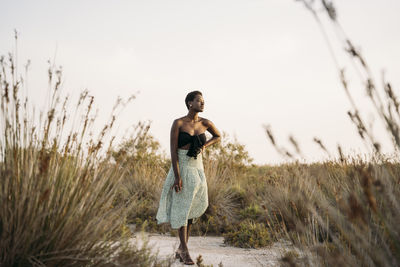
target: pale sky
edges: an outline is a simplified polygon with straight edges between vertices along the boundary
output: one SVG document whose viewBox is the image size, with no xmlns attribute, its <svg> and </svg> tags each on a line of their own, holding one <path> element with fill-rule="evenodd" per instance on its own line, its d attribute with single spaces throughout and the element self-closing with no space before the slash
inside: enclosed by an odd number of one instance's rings
<svg viewBox="0 0 400 267">
<path fill-rule="evenodd" d="M 346 114 L 350 107 L 326 44 L 315 21 L 302 4 L 293 0 L 201 0 L 91 1 L 22 1 L 0 0 L 0 54 L 4 55 L 14 50 L 13 29 L 19 31 L 18 56 L 21 64 L 28 59 L 32 60 L 29 76 L 29 92 L 34 100 L 41 104 L 47 89 L 47 60 L 55 57 L 56 64 L 62 66 L 65 79 L 63 90 L 75 97 L 86 87 L 95 98 L 96 105 L 100 110 L 99 124 L 104 125 L 117 96 L 126 97 L 139 91 L 137 98 L 124 111 L 119 119 L 120 129 L 126 129 L 141 120 L 152 120 L 151 132 L 169 155 L 169 132 L 173 120 L 188 113 L 183 100 L 189 91 L 202 90 L 205 101 L 205 112 L 199 115 L 212 120 L 219 130 L 227 133 L 245 145 L 256 163 L 276 164 L 283 161 L 267 139 L 262 124 L 270 124 L 278 143 L 292 149 L 287 139 L 291 133 L 296 138 L 308 162 L 321 160 L 326 156 L 313 141 L 313 137 L 319 137 L 330 151 L 336 153 L 336 144 L 341 144 L 346 152 L 366 152 L 354 126 Z M 383 69 L 398 95 L 400 86 L 400 0 L 341 0 L 335 2 L 341 24 L 355 44 L 361 48 L 374 73 L 376 81 L 382 80 L 380 74 Z M 332 25 L 326 24 L 341 65 L 348 69 L 352 93 L 368 121 L 377 118 L 361 85 L 333 34 Z M 375 135 L 383 144 L 384 151 L 392 151 L 389 139 L 381 124 L 376 122 L 374 128 Z"/>
</svg>

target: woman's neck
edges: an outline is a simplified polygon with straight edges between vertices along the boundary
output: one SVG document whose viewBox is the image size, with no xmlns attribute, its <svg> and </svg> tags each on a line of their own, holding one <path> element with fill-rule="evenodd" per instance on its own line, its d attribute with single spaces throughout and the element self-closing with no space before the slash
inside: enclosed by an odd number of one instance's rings
<svg viewBox="0 0 400 267">
<path fill-rule="evenodd" d="M 187 116 L 191 121 L 196 122 L 199 120 L 198 112 L 190 111 L 189 111 L 187 115 Z"/>
</svg>

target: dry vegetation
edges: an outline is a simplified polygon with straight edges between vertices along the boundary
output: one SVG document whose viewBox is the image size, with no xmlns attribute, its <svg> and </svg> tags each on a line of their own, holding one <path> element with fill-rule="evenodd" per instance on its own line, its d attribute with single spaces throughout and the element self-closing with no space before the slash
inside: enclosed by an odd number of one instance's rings
<svg viewBox="0 0 400 267">
<path fill-rule="evenodd" d="M 159 262 L 155 256 L 151 255 L 147 246 L 137 247 L 129 241 L 130 233 L 126 224 L 126 214 L 134 203 L 126 199 L 122 202 L 115 202 L 121 188 L 121 181 L 126 175 L 126 170 L 117 162 L 110 161 L 112 140 L 106 145 L 104 141 L 112 129 L 115 119 L 115 114 L 96 137 L 91 130 L 95 118 L 92 113 L 93 99 L 86 91 L 82 93 L 75 108 L 77 113 L 82 119 L 68 131 L 65 127 L 70 119 L 68 98 L 60 99 L 60 87 L 62 83 L 62 71 L 50 65 L 48 73 L 51 93 L 49 109 L 41 111 L 39 120 L 32 115 L 29 99 L 23 96 L 22 90 L 24 81 L 16 72 L 17 67 L 13 55 L 9 54 L 8 58 L 0 57 L 1 115 L 0 160 L 0 266 L 155 266 L 168 265 L 168 262 Z M 124 103 L 118 99 L 114 112 Z"/>
<path fill-rule="evenodd" d="M 161 188 L 170 164 L 168 157 L 160 153 L 160 145 L 149 133 L 150 123 L 140 122 L 131 136 L 118 145 L 104 143 L 114 124 L 115 115 L 95 139 L 90 131 L 94 118 L 91 113 L 93 98 L 83 91 L 76 108 L 78 116 L 84 114 L 83 119 L 68 132 L 66 128 L 68 99 L 61 103 L 59 96 L 62 74 L 59 69 L 49 68 L 49 83 L 52 90 L 51 104 L 37 124 L 29 110 L 28 99 L 22 98 L 20 91 L 23 81 L 17 74 L 13 58 L 11 54 L 8 59 L 2 57 L 0 78 L 1 90 L 0 185 L 0 266 L 7 266 L 112 266 L 155 266 L 168 265 L 168 262 L 159 262 L 146 247 L 138 248 L 129 242 L 130 234 L 127 224 L 135 224 L 137 229 L 164 233 L 171 230 L 165 225 L 157 225 L 155 219 Z M 289 252 L 282 259 L 282 264 L 290 266 L 304 265 L 347 266 L 398 266 L 400 262 L 400 168 L 397 158 L 386 158 L 380 151 L 380 145 L 371 135 L 355 105 L 349 114 L 361 137 L 374 151 L 374 157 L 367 160 L 355 155 L 343 155 L 339 148 L 339 159 L 310 164 L 302 164 L 297 161 L 277 166 L 257 166 L 251 164 L 251 159 L 243 145 L 225 135 L 222 143 L 207 150 L 204 159 L 209 195 L 209 207 L 203 216 L 193 225 L 192 233 L 199 235 L 224 235 L 226 243 L 242 247 L 262 247 L 280 239 L 288 239 L 301 249 L 312 253 L 310 258 Z M 380 97 L 365 61 L 347 38 L 347 50 L 365 73 L 367 91 L 392 138 L 395 149 L 400 147 L 399 122 L 400 118 L 398 101 L 389 83 L 383 82 L 385 97 Z M 279 146 L 270 128 L 266 127 L 267 135 L 277 151 L 290 158 L 295 158 L 294 154 Z M 333 6 L 322 1 L 332 21 L 337 23 Z M 350 91 L 344 78 L 344 72 L 340 69 L 344 87 L 351 101 Z M 311 2 L 301 1 L 319 18 Z M 292 143 L 297 147 L 295 139 L 291 138 Z M 321 141 L 314 139 L 324 149 Z"/>
</svg>

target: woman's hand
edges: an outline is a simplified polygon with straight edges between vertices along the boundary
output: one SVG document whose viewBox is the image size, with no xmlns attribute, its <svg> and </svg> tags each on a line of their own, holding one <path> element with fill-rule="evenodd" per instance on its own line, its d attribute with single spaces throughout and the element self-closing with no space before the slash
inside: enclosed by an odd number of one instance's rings
<svg viewBox="0 0 400 267">
<path fill-rule="evenodd" d="M 182 186 L 182 179 L 178 178 L 180 179 L 175 179 L 173 186 L 172 185 L 171 189 L 175 189 L 176 193 L 177 192 L 181 191 L 183 187 Z"/>
</svg>

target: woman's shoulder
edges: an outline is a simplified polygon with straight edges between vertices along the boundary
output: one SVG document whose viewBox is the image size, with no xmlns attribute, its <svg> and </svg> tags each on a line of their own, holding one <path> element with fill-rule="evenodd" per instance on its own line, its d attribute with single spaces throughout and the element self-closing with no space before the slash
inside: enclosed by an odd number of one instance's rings
<svg viewBox="0 0 400 267">
<path fill-rule="evenodd" d="M 206 118 L 200 117 L 199 116 L 199 121 L 201 121 L 204 125 L 208 125 L 213 122 L 211 122 L 211 121 Z"/>
</svg>

